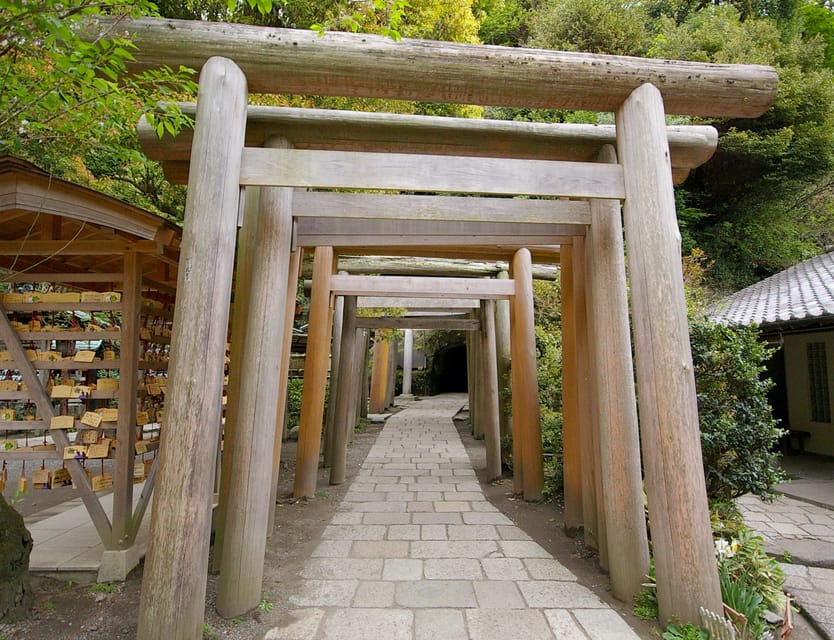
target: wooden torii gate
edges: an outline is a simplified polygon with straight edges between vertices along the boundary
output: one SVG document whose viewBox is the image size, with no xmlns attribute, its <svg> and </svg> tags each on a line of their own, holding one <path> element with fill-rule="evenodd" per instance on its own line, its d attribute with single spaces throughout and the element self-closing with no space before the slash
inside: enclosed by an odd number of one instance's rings
<svg viewBox="0 0 834 640">
<path fill-rule="evenodd" d="M 721 609 L 706 502 L 675 212 L 666 113 L 740 117 L 761 115 L 775 96 L 776 72 L 768 67 L 691 63 L 439 43 L 393 42 L 367 35 L 329 34 L 319 40 L 314 33 L 206 23 L 144 20 L 119 25 L 134 35 L 139 66 L 174 62 L 202 68 L 191 156 L 176 317 L 172 348 L 168 419 L 179 427 L 163 434 L 159 475 L 139 618 L 139 638 L 200 637 L 208 546 L 212 463 L 218 428 L 229 301 L 240 187 L 261 186 L 259 208 L 247 210 L 244 236 L 251 236 L 249 279 L 248 328 L 240 353 L 259 354 L 264 346 L 280 349 L 280 331 L 270 301 L 286 299 L 284 294 L 263 295 L 276 280 L 283 288 L 291 247 L 292 187 L 380 189 L 582 198 L 590 202 L 590 233 L 571 247 L 573 273 L 589 273 L 589 292 L 606 291 L 591 301 L 594 318 L 606 318 L 601 305 L 625 297 L 624 277 L 598 271 L 622 247 L 614 213 L 623 202 L 633 310 L 645 476 L 652 527 L 661 617 L 697 620 L 697 606 Z M 244 148 L 247 86 L 253 91 L 372 96 L 462 103 L 615 111 L 617 159 L 601 156 L 599 162 L 478 157 L 409 156 L 403 154 L 289 149 L 287 140 L 266 141 L 273 149 Z M 241 381 L 236 423 L 273 423 L 278 367 L 251 357 L 261 369 Z M 611 473 L 616 469 L 639 479 L 639 465 L 623 462 L 611 451 L 613 432 L 605 428 L 591 448 L 612 456 L 601 479 L 607 506 L 623 497 Z M 235 539 L 251 559 L 263 558 L 264 504 L 243 501 L 231 516 L 248 522 L 249 540 Z M 221 572 L 217 606 L 225 615 L 252 598 L 251 588 L 237 600 L 229 597 L 232 584 L 256 584 L 258 602 L 261 579 L 236 581 L 232 574 L 250 571 L 251 561 Z M 599 396 L 608 384 L 617 400 L 634 403 L 620 392 L 633 384 L 630 370 L 625 378 L 595 376 Z M 233 451 L 256 449 L 275 432 L 255 429 L 245 441 L 234 442 Z M 332 274 L 335 255 L 322 243 L 316 250 L 317 272 Z M 462 254 L 506 256 L 499 240 L 508 230 L 502 227 L 486 252 L 473 246 Z M 581 329 L 575 332 L 576 354 L 591 351 Z M 595 336 L 593 353 L 605 357 L 604 338 Z M 378 254 L 391 241 L 383 236 L 368 251 Z M 637 423 L 611 415 L 615 429 Z M 329 310 L 328 301 L 317 301 L 314 275 L 313 306 Z M 612 375 L 622 376 L 623 368 L 611 366 Z M 266 276 L 265 261 L 275 270 Z M 326 313 L 318 323 L 328 328 Z M 223 556 L 233 547 L 226 541 Z"/>
</svg>

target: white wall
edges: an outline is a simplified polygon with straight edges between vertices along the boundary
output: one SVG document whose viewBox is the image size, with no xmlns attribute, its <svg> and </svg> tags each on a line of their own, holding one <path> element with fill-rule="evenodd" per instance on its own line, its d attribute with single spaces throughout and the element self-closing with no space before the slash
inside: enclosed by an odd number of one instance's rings
<svg viewBox="0 0 834 640">
<path fill-rule="evenodd" d="M 784 341 L 786 382 L 787 386 L 789 425 L 791 429 L 811 432 L 811 438 L 805 442 L 806 451 L 828 455 L 834 455 L 834 423 L 820 423 L 811 421 L 811 412 L 810 389 L 807 353 L 807 344 L 825 342 L 827 366 L 829 403 L 834 402 L 834 331 L 829 331 L 785 336 Z M 830 410 L 834 417 L 834 406 Z"/>
</svg>

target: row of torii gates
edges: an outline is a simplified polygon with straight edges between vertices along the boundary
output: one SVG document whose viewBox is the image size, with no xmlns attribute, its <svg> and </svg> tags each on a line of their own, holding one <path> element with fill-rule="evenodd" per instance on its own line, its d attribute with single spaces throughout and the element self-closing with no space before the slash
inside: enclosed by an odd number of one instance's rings
<svg viewBox="0 0 834 640">
<path fill-rule="evenodd" d="M 344 296 L 346 308 L 358 296 L 442 295 L 448 298 L 509 299 L 512 319 L 512 405 L 518 490 L 534 500 L 540 493 L 541 463 L 531 285 L 532 259 L 561 254 L 565 334 L 565 427 L 566 515 L 569 525 L 596 523 L 596 537 L 618 596 L 629 600 L 649 567 L 642 490 L 647 493 L 661 617 L 698 621 L 698 607 L 722 610 L 700 453 L 697 411 L 672 183 L 712 155 L 717 137 L 712 127 L 666 127 L 665 114 L 747 117 L 759 116 L 775 98 L 776 74 L 770 67 L 692 63 L 418 41 L 393 42 L 377 36 L 313 32 L 194 22 L 143 20 L 118 25 L 135 37 L 138 65 L 183 64 L 201 69 L 193 139 L 145 141 L 149 154 L 162 159 L 170 176 L 189 176 L 172 346 L 166 430 L 163 435 L 139 618 L 140 639 L 201 637 L 210 531 L 213 464 L 218 439 L 231 286 L 238 224 L 242 222 L 235 285 L 231 366 L 220 507 L 218 611 L 231 617 L 259 603 L 270 508 L 276 415 L 287 353 L 294 285 L 302 248 L 315 251 L 295 495 L 315 493 L 334 296 Z M 616 127 L 553 125 L 259 108 L 247 108 L 248 91 L 376 97 L 458 103 L 614 111 Z M 505 259 L 512 265 L 509 280 L 336 275 L 339 253 Z M 626 237 L 640 423 L 638 428 L 620 209 Z M 345 429 L 335 429 L 334 460 L 343 453 Z M 400 192 L 474 194 L 478 197 L 404 195 Z M 338 393 L 336 413 L 341 415 L 350 394 Z M 343 389 L 347 373 L 341 366 L 336 377 Z"/>
</svg>

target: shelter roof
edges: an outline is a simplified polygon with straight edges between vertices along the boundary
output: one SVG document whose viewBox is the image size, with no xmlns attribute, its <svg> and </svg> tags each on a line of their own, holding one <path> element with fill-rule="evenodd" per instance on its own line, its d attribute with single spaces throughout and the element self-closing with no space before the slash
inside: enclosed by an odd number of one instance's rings
<svg viewBox="0 0 834 640">
<path fill-rule="evenodd" d="M 802 262 L 733 294 L 722 300 L 711 309 L 711 316 L 714 320 L 727 324 L 789 325 L 824 319 L 834 319 L 834 252 L 829 252 Z"/>
<path fill-rule="evenodd" d="M 148 269 L 155 262 L 169 265 L 167 281 L 175 284 L 181 230 L 176 225 L 159 216 L 88 188 L 54 177 L 31 163 L 11 156 L 2 156 L 0 162 L 0 269 L 19 272 L 36 268 L 40 272 L 63 273 L 104 272 L 119 271 L 121 255 L 129 251 L 139 251 L 149 256 Z"/>
</svg>

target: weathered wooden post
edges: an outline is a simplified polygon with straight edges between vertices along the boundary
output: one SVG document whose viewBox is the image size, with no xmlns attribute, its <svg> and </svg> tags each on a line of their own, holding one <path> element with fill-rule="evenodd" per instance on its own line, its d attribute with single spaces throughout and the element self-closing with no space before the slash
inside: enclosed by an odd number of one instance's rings
<svg viewBox="0 0 834 640">
<path fill-rule="evenodd" d="M 324 413 L 324 403 L 327 381 L 332 325 L 332 309 L 330 305 L 330 279 L 335 270 L 336 263 L 332 247 L 316 247 L 314 257 L 313 280 L 308 331 L 308 344 L 304 375 L 294 491 L 295 498 L 307 497 L 311 498 L 315 495 Z"/>
<path fill-rule="evenodd" d="M 634 382 L 621 218 L 619 201 L 595 199 L 590 201 L 591 223 L 586 241 L 592 324 L 591 336 L 595 355 L 595 385 L 598 399 L 600 450 L 608 551 L 608 567 L 615 597 L 629 603 L 641 589 L 649 570 L 649 555 L 644 510 L 636 400 Z M 603 148 L 598 161 L 614 163 L 617 155 L 610 145 Z"/>
<path fill-rule="evenodd" d="M 472 374 L 472 389 L 470 393 L 470 417 L 472 425 L 474 438 L 481 440 L 484 436 L 484 397 L 483 344 L 480 332 L 470 332 L 465 333 L 469 339 L 468 346 L 471 350 Z M 474 318 L 481 322 L 482 310 L 476 309 L 472 311 Z"/>
<path fill-rule="evenodd" d="M 214 550 L 212 556 L 212 570 L 218 574 L 221 566 L 228 499 L 234 469 L 232 461 L 237 440 L 234 435 L 238 422 L 238 406 L 241 395 L 240 387 L 246 362 L 244 357 L 246 334 L 245 327 L 251 289 L 249 282 L 252 272 L 252 261 L 251 256 L 257 231 L 258 208 L 260 204 L 260 187 L 247 188 L 245 194 L 242 226 L 238 231 L 238 237 L 234 278 L 234 301 L 231 324 L 230 355 L 226 393 L 227 400 L 221 438 L 219 497 L 214 520 Z"/>
<path fill-rule="evenodd" d="M 574 293 L 574 280 L 573 253 L 571 245 L 562 245 L 560 255 L 560 287 L 562 311 L 562 348 L 563 448 L 564 520 L 565 530 L 572 535 L 583 525 L 582 463 L 580 443 L 577 346 L 576 325 L 576 305 Z"/>
<path fill-rule="evenodd" d="M 361 361 L 362 373 L 360 380 L 361 384 L 361 393 L 357 408 L 357 425 L 362 418 L 367 418 L 369 410 L 370 390 L 370 380 L 371 372 L 369 364 L 369 355 L 371 339 L 369 330 L 363 330 L 362 345 L 361 349 L 362 357 Z"/>
<path fill-rule="evenodd" d="M 177 428 L 163 430 L 159 452 L 159 468 L 138 618 L 138 639 L 157 640 L 164 637 L 192 640 L 202 638 L 212 502 L 212 478 L 219 429 L 231 283 L 238 213 L 240 160 L 244 139 L 247 96 L 246 79 L 234 63 L 224 58 L 210 58 L 201 70 L 178 278 L 177 299 L 171 348 L 169 393 L 167 398 L 166 421 Z"/>
<path fill-rule="evenodd" d="M 543 466 L 536 358 L 535 331 L 534 326 L 531 253 L 523 248 L 514 253 L 510 274 L 515 283 L 515 293 L 511 302 L 511 342 L 514 434 L 521 442 L 523 496 L 525 500 L 534 501 L 541 499 L 543 486 Z"/>
<path fill-rule="evenodd" d="M 581 468 L 583 528 L 583 538 L 586 545 L 599 551 L 600 564 L 604 567 L 607 559 L 607 548 L 604 544 L 604 521 L 600 516 L 601 509 L 597 488 L 599 469 L 597 460 L 595 412 L 596 403 L 595 390 L 591 376 L 592 370 L 590 364 L 592 356 L 590 349 L 588 334 L 588 318 L 586 292 L 586 266 L 584 237 L 575 237 L 572 248 L 573 284 L 577 362 L 577 389 L 580 456 L 582 460 Z"/>
<path fill-rule="evenodd" d="M 722 604 L 713 547 L 702 462 L 696 395 L 690 347 L 677 224 L 663 102 L 657 87 L 645 83 L 634 91 L 616 111 L 618 157 L 623 168 L 625 188 L 624 218 L 632 301 L 640 425 L 647 496 L 657 579 L 657 592 L 661 619 L 665 624 L 671 617 L 698 624 L 700 606 L 720 613 Z"/>
<path fill-rule="evenodd" d="M 403 379 L 402 396 L 409 398 L 412 396 L 412 377 L 414 333 L 412 329 L 404 329 L 404 335 L 403 358 Z"/>
<path fill-rule="evenodd" d="M 279 379 L 275 423 L 275 438 L 272 461 L 272 482 L 270 494 L 268 527 L 268 536 L 273 534 L 280 467 L 280 462 L 282 451 L 283 437 L 286 421 L 289 365 L 291 357 L 294 320 L 298 278 L 303 256 L 303 249 L 297 248 L 290 255 L 288 270 L 286 292 L 286 300 L 284 309 L 283 338 L 281 350 L 281 361 L 279 371 Z"/>
<path fill-rule="evenodd" d="M 388 367 L 390 363 L 389 352 L 390 345 L 388 340 L 383 337 L 380 330 L 376 330 L 374 336 L 371 374 L 369 412 L 372 413 L 382 413 L 385 409 L 386 396 L 388 381 Z"/>
<path fill-rule="evenodd" d="M 390 343 L 388 355 L 389 359 L 388 370 L 388 375 L 386 383 L 385 404 L 386 408 L 394 407 L 395 389 L 396 385 L 397 369 L 398 340 L 395 332 L 389 341 Z"/>
<path fill-rule="evenodd" d="M 481 324 L 480 331 L 482 359 L 483 365 L 483 382 L 482 386 L 483 396 L 483 413 L 482 420 L 486 451 L 486 464 L 487 480 L 491 481 L 501 477 L 501 453 L 498 394 L 498 379 L 495 326 L 495 300 L 483 300 L 481 304 Z"/>
<path fill-rule="evenodd" d="M 241 356 L 247 367 L 239 370 L 241 375 L 234 442 L 229 451 L 232 469 L 227 502 L 225 529 L 217 593 L 217 610 L 225 619 L 241 615 L 257 606 L 261 599 L 271 489 L 277 395 L 282 357 L 287 279 L 292 231 L 292 190 L 288 188 L 261 188 L 259 209 L 254 220 L 247 218 L 243 226 L 253 225 L 249 255 L 248 295 L 244 321 L 232 331 L 245 331 Z M 288 148 L 288 142 L 282 139 L 271 139 L 266 146 Z M 244 227 L 244 235 L 250 235 Z"/>
<path fill-rule="evenodd" d="M 346 456 L 349 430 L 353 430 L 351 406 L 352 400 L 356 390 L 355 379 L 356 322 L 355 317 L 357 303 L 356 296 L 344 296 L 340 344 L 343 352 L 339 360 L 339 368 L 337 374 L 339 381 L 335 398 L 331 393 L 330 401 L 334 408 L 332 451 L 331 463 L 330 484 L 335 485 L 343 483 L 345 478 Z"/>
<path fill-rule="evenodd" d="M 330 363 L 330 374 L 329 397 L 325 416 L 324 457 L 324 466 L 329 467 L 332 462 L 333 433 L 335 416 L 335 402 L 338 392 L 341 351 L 342 329 L 344 318 L 344 296 L 336 296 L 333 321 Z M 339 274 L 347 274 L 342 270 Z"/>
<path fill-rule="evenodd" d="M 124 549 L 132 545 L 137 531 L 131 527 L 133 512 L 133 480 L 134 474 L 137 376 L 140 344 L 139 335 L 141 306 L 142 256 L 135 252 L 128 252 L 124 258 L 124 283 L 122 297 L 122 308 L 120 364 L 120 381 L 118 393 L 120 411 L 118 415 L 116 459 L 114 465 L 114 485 L 112 530 L 112 545 L 120 551 L 105 550 L 102 560 L 102 567 L 111 566 L 119 573 L 118 566 L 126 567 Z"/>
<path fill-rule="evenodd" d="M 502 440 L 512 434 L 511 408 L 503 388 L 504 383 L 509 384 L 511 363 L 510 356 L 510 303 L 508 299 L 495 300 L 495 324 L 499 395 L 499 405 L 500 433 Z M 509 279 L 509 274 L 505 269 L 498 273 L 498 279 Z"/>
</svg>

